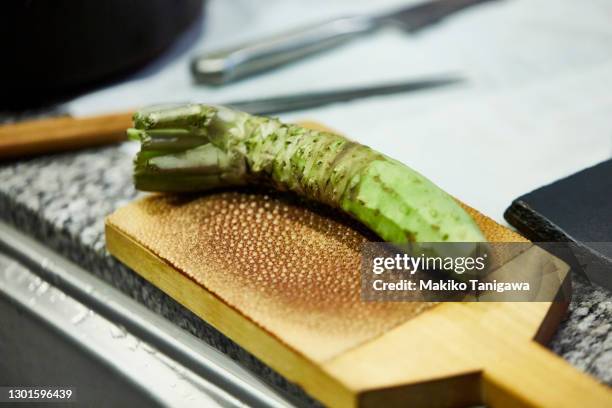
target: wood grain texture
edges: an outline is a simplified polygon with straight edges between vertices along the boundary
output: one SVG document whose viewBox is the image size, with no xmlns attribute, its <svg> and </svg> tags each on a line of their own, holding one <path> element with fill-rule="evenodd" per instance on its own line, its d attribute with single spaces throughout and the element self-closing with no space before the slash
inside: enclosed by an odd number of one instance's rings
<svg viewBox="0 0 612 408">
<path fill-rule="evenodd" d="M 372 237 L 355 223 L 323 208 L 308 208 L 288 195 L 257 192 L 220 192 L 195 196 L 153 195 L 123 207 L 106 219 L 106 244 L 110 252 L 145 278 L 290 380 L 301 385 L 310 395 L 331 406 L 412 406 L 451 407 L 484 402 L 493 406 L 610 406 L 610 392 L 590 378 L 580 373 L 532 340 L 544 341 L 552 334 L 562 315 L 565 305 L 554 303 L 455 303 L 433 304 L 360 302 L 359 246 Z M 489 240 L 504 242 L 527 240 L 466 206 Z M 511 262 L 520 262 L 527 253 L 513 257 Z"/>
<path fill-rule="evenodd" d="M 0 126 L 0 159 L 15 158 L 64 151 L 113 143 L 126 140 L 125 132 L 127 128 L 131 126 L 131 111 L 121 113 L 80 118 L 64 117 L 48 118 Z"/>
</svg>

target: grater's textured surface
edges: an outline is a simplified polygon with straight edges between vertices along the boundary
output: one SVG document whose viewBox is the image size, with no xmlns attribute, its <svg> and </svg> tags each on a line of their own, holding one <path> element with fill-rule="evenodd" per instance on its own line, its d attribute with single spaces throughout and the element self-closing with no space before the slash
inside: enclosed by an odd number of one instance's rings
<svg viewBox="0 0 612 408">
<path fill-rule="evenodd" d="M 156 195 L 121 208 L 109 217 L 108 222 L 180 270 L 297 351 L 318 361 L 324 361 L 374 338 L 431 307 L 434 303 L 416 302 L 360 302 L 360 266 L 362 245 L 368 241 L 367 236 L 349 225 L 350 221 L 324 208 L 308 210 L 289 194 L 253 192 L 225 192 L 196 196 L 178 196 Z"/>
<path fill-rule="evenodd" d="M 110 256 L 105 250 L 104 237 L 104 217 L 139 196 L 132 187 L 131 172 L 131 156 L 119 145 L 0 164 L 0 217 L 40 240 L 52 248 L 188 331 L 208 342 L 279 387 L 307 399 L 297 387 L 287 382 L 266 366 Z M 594 375 L 602 381 L 612 384 L 612 303 L 609 292 L 575 279 L 573 297 L 568 318 L 563 322 L 551 344 L 552 349 L 576 366 Z"/>
</svg>

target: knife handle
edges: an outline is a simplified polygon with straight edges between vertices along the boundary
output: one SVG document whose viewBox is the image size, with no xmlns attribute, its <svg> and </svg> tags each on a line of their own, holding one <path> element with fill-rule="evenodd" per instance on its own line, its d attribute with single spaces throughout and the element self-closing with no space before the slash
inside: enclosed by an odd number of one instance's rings
<svg viewBox="0 0 612 408">
<path fill-rule="evenodd" d="M 0 160 L 36 155 L 102 145 L 126 140 L 125 132 L 132 124 L 132 112 L 119 113 L 80 118 L 66 117 L 60 117 L 40 119 L 12 124 L 0 125 Z"/>
<path fill-rule="evenodd" d="M 372 18 L 361 16 L 351 16 L 331 20 L 291 31 L 278 34 L 234 47 L 205 54 L 195 58 L 191 65 L 192 74 L 198 82 L 209 84 L 220 85 L 303 58 L 307 56 L 339 45 L 358 35 L 373 31 L 376 27 L 376 21 Z"/>
</svg>

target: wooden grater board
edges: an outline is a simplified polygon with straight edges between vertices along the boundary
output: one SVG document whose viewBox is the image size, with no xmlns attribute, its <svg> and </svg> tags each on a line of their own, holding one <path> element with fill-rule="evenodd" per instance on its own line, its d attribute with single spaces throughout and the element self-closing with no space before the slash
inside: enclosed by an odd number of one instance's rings
<svg viewBox="0 0 612 408">
<path fill-rule="evenodd" d="M 359 226 L 324 208 L 307 208 L 289 195 L 255 192 L 219 192 L 200 196 L 174 196 L 154 195 L 127 205 L 107 218 L 106 237 L 108 250 L 135 271 L 287 378 L 300 385 L 315 398 L 331 406 L 403 406 L 411 402 L 417 406 L 455 406 L 484 403 L 494 406 L 515 406 L 518 402 L 531 406 L 571 406 L 589 399 L 593 406 L 610 402 L 608 392 L 532 341 L 545 341 L 552 335 L 567 305 L 556 303 L 453 303 L 437 304 L 391 303 L 363 303 L 359 297 L 359 248 L 369 237 Z M 490 241 L 511 242 L 525 239 L 474 210 L 466 207 Z M 549 386 L 547 382 L 561 383 L 562 388 Z"/>
</svg>

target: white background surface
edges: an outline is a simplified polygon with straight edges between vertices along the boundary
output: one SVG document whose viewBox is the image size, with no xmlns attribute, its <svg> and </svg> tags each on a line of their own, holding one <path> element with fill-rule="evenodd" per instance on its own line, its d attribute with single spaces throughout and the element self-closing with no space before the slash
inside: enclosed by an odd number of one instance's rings
<svg viewBox="0 0 612 408">
<path fill-rule="evenodd" d="M 195 43 L 185 39 L 168 53 L 174 58 L 127 81 L 76 99 L 67 106 L 71 112 L 78 115 L 122 110 L 155 103 L 179 101 L 219 102 L 356 85 L 363 85 L 451 72 L 465 76 L 466 82 L 462 85 L 417 93 L 379 97 L 283 115 L 283 120 L 314 119 L 402 161 L 421 172 L 452 194 L 499 221 L 512 200 L 522 194 L 612 156 L 612 0 L 502 0 L 485 4 L 454 16 L 415 35 L 408 35 L 394 29 L 386 29 L 330 52 L 255 78 L 217 89 L 193 85 L 187 62 L 198 53 L 333 16 L 361 12 L 382 11 L 407 2 L 387 0 L 370 1 L 362 0 L 211 0 L 209 4 L 203 30 Z"/>
</svg>

